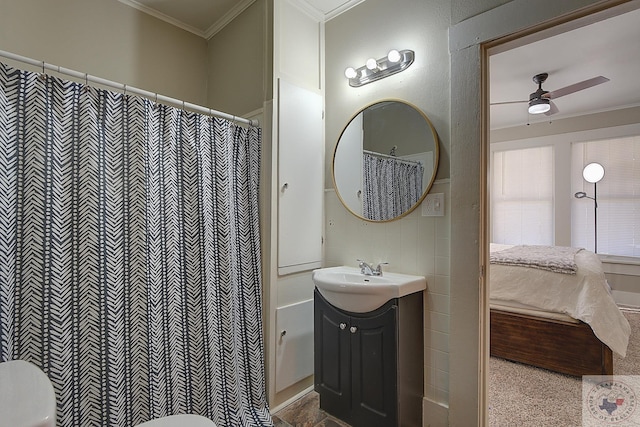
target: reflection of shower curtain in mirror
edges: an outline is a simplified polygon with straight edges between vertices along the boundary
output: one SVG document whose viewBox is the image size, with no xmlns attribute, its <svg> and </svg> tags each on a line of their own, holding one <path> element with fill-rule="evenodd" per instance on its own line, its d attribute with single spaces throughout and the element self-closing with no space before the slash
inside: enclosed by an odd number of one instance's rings
<svg viewBox="0 0 640 427">
<path fill-rule="evenodd" d="M 422 194 L 422 188 L 423 166 L 419 163 L 386 156 L 378 156 L 373 154 L 363 153 L 363 216 L 368 219 L 375 220 L 389 220 L 401 215 L 417 203 Z"/>
</svg>

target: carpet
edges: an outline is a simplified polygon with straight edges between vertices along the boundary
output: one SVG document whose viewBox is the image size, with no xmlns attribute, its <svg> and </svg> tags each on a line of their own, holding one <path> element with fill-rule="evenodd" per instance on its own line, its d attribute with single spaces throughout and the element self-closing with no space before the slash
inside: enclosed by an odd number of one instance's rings
<svg viewBox="0 0 640 427">
<path fill-rule="evenodd" d="M 493 427 L 547 427 L 580 427 L 582 415 L 582 378 L 555 373 L 550 371 L 492 357 L 489 364 L 489 425 Z M 614 375 L 640 375 L 640 311 L 623 309 L 623 313 L 630 323 L 631 333 L 626 359 L 621 358 L 614 353 Z"/>
</svg>

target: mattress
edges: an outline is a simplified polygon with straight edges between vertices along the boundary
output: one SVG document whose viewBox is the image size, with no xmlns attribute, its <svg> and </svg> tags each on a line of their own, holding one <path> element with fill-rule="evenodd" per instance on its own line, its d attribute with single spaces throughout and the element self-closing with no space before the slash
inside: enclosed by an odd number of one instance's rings
<svg viewBox="0 0 640 427">
<path fill-rule="evenodd" d="M 574 256 L 577 267 L 577 274 L 565 274 L 527 267 L 491 264 L 489 269 L 490 301 L 495 304 L 513 308 L 519 304 L 524 308 L 537 310 L 541 313 L 546 312 L 565 315 L 588 324 L 596 336 L 613 351 L 623 357 L 626 355 L 630 331 L 630 325 L 614 301 L 604 275 L 601 263 L 597 255 L 590 251 L 581 250 Z M 491 251 L 503 250 L 511 246 L 491 244 Z"/>
<path fill-rule="evenodd" d="M 527 305 L 512 301 L 490 300 L 490 308 L 506 312 L 527 315 L 552 320 L 563 321 L 565 322 L 579 324 L 580 321 L 566 314 L 548 311 Z"/>
</svg>

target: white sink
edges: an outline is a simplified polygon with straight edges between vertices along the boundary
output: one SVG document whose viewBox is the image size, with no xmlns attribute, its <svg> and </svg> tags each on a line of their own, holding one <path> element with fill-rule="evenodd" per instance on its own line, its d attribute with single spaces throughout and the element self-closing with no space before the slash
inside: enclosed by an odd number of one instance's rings
<svg viewBox="0 0 640 427">
<path fill-rule="evenodd" d="M 426 277 L 387 272 L 383 272 L 383 276 L 371 276 L 362 274 L 359 268 L 344 266 L 325 268 L 313 270 L 312 277 L 314 283 L 324 298 L 331 304 L 338 308 L 352 312 L 362 313 L 371 311 L 382 306 L 391 299 L 400 297 L 426 289 Z"/>
</svg>

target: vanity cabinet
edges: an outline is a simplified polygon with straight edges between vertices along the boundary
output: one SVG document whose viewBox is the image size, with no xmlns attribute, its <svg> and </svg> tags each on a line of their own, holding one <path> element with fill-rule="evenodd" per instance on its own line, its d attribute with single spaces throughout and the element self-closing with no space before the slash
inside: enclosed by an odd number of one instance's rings
<svg viewBox="0 0 640 427">
<path fill-rule="evenodd" d="M 314 358 L 315 390 L 320 394 L 320 408 L 355 427 L 368 427 L 421 426 L 421 418 L 423 387 L 423 314 L 422 292 L 417 292 L 404 297 L 391 300 L 381 307 L 368 313 L 353 313 L 335 307 L 328 303 L 316 288 L 314 295 Z"/>
</svg>

